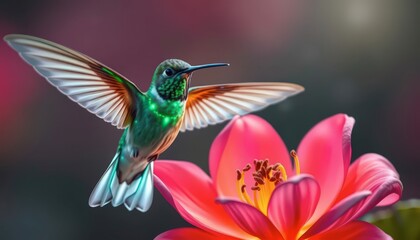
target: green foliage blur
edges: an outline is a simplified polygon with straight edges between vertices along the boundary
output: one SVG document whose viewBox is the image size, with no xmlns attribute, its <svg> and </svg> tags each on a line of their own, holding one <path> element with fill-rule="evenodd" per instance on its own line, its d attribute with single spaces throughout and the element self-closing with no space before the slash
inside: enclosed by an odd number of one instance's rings
<svg viewBox="0 0 420 240">
<path fill-rule="evenodd" d="M 402 201 L 398 203 L 389 209 L 381 210 L 375 213 L 370 214 L 365 216 L 364 220 L 374 224 L 380 228 L 391 236 L 397 240 L 420 240 L 420 199 L 410 199 L 412 200 Z"/>
</svg>

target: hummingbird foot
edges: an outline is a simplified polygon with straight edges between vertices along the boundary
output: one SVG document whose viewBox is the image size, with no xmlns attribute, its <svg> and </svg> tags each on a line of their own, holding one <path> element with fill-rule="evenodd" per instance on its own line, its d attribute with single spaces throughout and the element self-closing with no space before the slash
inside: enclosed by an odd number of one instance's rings
<svg viewBox="0 0 420 240">
<path fill-rule="evenodd" d="M 137 148 L 132 148 L 131 150 L 130 157 L 133 158 L 137 158 L 139 154 L 139 149 Z"/>
</svg>

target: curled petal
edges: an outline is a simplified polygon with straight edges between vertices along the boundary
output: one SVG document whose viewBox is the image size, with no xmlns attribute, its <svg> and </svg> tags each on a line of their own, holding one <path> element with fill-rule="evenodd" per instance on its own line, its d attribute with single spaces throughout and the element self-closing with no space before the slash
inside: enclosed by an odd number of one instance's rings
<svg viewBox="0 0 420 240">
<path fill-rule="evenodd" d="M 239 228 L 226 212 L 223 207 L 215 202 L 217 196 L 216 191 L 211 180 L 208 175 L 197 166 L 189 162 L 175 161 L 167 161 L 161 160 L 155 162 L 155 177 L 154 179 L 156 188 L 160 191 L 167 201 L 173 205 L 174 207 L 185 220 L 195 226 L 210 232 L 218 232 L 230 236 L 234 236 L 240 238 L 247 238 L 250 236 Z"/>
<path fill-rule="evenodd" d="M 298 154 L 300 159 L 301 171 L 311 175 L 318 181 L 321 190 L 319 203 L 311 220 L 312 222 L 319 218 L 331 205 L 337 196 L 341 188 L 348 169 L 351 157 L 351 133 L 354 123 L 354 119 L 344 114 L 337 114 L 322 121 L 312 128 L 306 135 L 301 142 L 298 148 Z"/>
<path fill-rule="evenodd" d="M 295 239 L 301 228 L 312 215 L 318 202 L 320 190 L 318 184 L 311 176 L 301 174 L 290 179 L 286 182 L 279 185 L 277 187 L 273 192 L 268 207 L 268 216 L 270 219 L 279 230 L 285 239 Z"/>
<path fill-rule="evenodd" d="M 236 178 L 235 171 L 243 169 L 247 164 L 252 163 L 254 159 L 268 159 L 273 162 L 279 162 L 284 165 L 287 172 L 292 171 L 289 153 L 283 141 L 270 124 L 261 118 L 254 115 L 248 115 L 241 117 L 235 117 L 231 122 L 216 138 L 211 147 L 210 156 L 210 173 L 216 184 L 218 192 L 220 196 L 237 197 Z M 245 182 L 249 184 L 253 183 L 251 174 L 245 175 Z"/>
<path fill-rule="evenodd" d="M 332 239 L 349 240 L 392 240 L 392 238 L 380 229 L 374 225 L 361 221 L 353 221 L 343 226 L 324 233 L 310 238 L 313 240 L 328 240 Z"/>
<path fill-rule="evenodd" d="M 396 202 L 400 199 L 402 192 L 402 185 L 397 172 L 391 163 L 387 159 L 380 155 L 372 153 L 361 156 L 351 165 L 342 190 L 340 194 L 340 199 L 353 192 L 363 190 L 369 190 L 373 193 L 371 198 L 374 198 L 376 202 L 374 204 L 378 206 L 384 206 L 392 204 Z"/>
<path fill-rule="evenodd" d="M 218 199 L 217 201 L 222 204 L 225 209 L 231 216 L 234 220 L 243 230 L 251 235 L 259 238 L 260 239 L 274 239 L 283 240 L 283 237 L 270 220 L 257 209 L 254 207 L 245 203 L 239 201 L 227 199 Z"/>
<path fill-rule="evenodd" d="M 179 228 L 177 229 L 173 229 L 160 234 L 154 239 L 157 240 L 198 240 L 196 239 L 205 240 L 216 240 L 223 239 L 230 240 L 234 240 L 237 238 L 233 238 L 226 236 L 222 236 L 203 231 L 203 230 L 195 228 Z"/>
<path fill-rule="evenodd" d="M 301 238 L 305 239 L 319 233 L 327 231 L 327 230 L 337 226 L 337 220 L 344 215 L 345 215 L 352 209 L 357 209 L 363 202 L 372 192 L 366 191 L 361 191 L 363 192 L 358 192 L 351 195 L 344 199 L 332 208 L 327 212 L 312 225 L 304 234 Z"/>
<path fill-rule="evenodd" d="M 335 226 L 339 226 L 351 221 L 359 218 L 376 206 L 383 206 L 395 203 L 400 199 L 402 192 L 402 184 L 396 171 L 390 162 L 383 157 L 377 154 L 365 154 L 359 158 L 350 166 L 348 174 L 342 190 L 337 200 L 338 201 L 346 197 L 353 192 L 364 191 L 369 191 L 373 193 L 360 204 L 354 207 L 336 221 Z"/>
</svg>

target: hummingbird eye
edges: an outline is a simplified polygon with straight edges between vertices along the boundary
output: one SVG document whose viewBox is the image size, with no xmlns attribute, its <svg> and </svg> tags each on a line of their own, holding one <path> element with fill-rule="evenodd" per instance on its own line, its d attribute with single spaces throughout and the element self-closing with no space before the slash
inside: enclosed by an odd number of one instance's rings
<svg viewBox="0 0 420 240">
<path fill-rule="evenodd" d="M 174 70 L 170 68 L 167 68 L 164 72 L 163 74 L 167 76 L 168 77 L 172 77 L 170 76 L 174 75 Z"/>
</svg>

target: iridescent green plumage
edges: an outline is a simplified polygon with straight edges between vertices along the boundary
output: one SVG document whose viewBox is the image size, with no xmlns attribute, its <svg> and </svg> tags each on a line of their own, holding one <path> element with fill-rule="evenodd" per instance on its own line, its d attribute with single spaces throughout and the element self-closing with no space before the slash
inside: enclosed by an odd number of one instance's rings
<svg viewBox="0 0 420 240">
<path fill-rule="evenodd" d="M 172 81 L 167 81 L 157 87 L 157 90 L 160 95 L 166 100 L 170 100 L 172 101 L 180 99 L 181 97 L 186 95 L 187 83 L 186 85 L 187 80 L 183 79 L 179 81 L 171 80 Z"/>
</svg>

